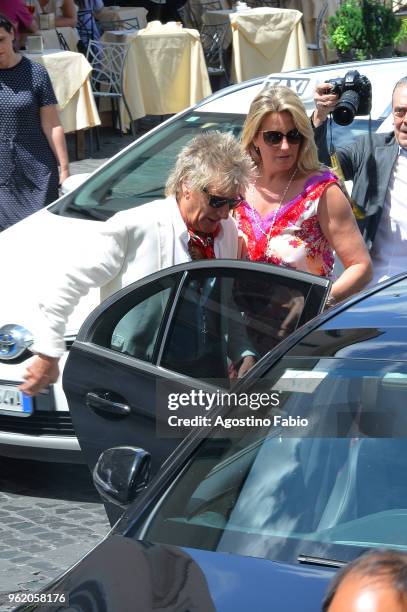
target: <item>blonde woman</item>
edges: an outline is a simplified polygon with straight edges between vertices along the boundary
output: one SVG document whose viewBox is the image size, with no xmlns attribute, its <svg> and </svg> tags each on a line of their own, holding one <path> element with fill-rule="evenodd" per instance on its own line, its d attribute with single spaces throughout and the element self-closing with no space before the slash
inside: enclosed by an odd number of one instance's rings
<svg viewBox="0 0 407 612">
<path fill-rule="evenodd" d="M 253 101 L 243 128 L 242 144 L 257 166 L 258 174 L 244 194 L 244 201 L 236 211 L 236 217 L 240 231 L 244 237 L 249 259 L 268 262 L 328 277 L 332 274 L 335 251 L 345 269 L 333 285 L 329 303 L 344 299 L 364 287 L 371 278 L 371 262 L 348 201 L 339 186 L 337 177 L 319 163 L 311 125 L 300 98 L 290 88 L 279 86 L 268 88 L 259 93 Z"/>
</svg>

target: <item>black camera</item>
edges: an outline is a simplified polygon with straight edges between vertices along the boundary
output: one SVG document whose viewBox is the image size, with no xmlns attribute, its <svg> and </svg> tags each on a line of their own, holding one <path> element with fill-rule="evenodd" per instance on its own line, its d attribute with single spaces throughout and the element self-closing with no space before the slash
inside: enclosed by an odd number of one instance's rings
<svg viewBox="0 0 407 612">
<path fill-rule="evenodd" d="M 368 78 L 362 75 L 356 70 L 349 70 L 343 78 L 339 78 L 327 80 L 333 87 L 329 93 L 337 94 L 340 97 L 332 114 L 334 121 L 338 124 L 343 126 L 348 125 L 353 121 L 356 115 L 367 115 L 371 112 L 372 98 L 372 91 L 371 84 Z"/>
</svg>

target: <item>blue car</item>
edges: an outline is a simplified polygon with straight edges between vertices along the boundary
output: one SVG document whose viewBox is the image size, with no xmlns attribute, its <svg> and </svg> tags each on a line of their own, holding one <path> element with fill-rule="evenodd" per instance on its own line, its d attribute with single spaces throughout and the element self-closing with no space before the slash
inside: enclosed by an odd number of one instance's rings
<svg viewBox="0 0 407 612">
<path fill-rule="evenodd" d="M 106 539 L 40 594 L 47 602 L 20 606 L 19 611 L 60 610 L 122 612 L 176 611 L 259 612 L 316 612 L 320 609 L 326 587 L 337 569 L 370 548 L 382 547 L 407 550 L 407 279 L 407 274 L 391 279 L 305 322 L 263 356 L 244 378 L 233 384 L 224 381 L 224 396 L 213 382 L 179 373 L 163 381 L 156 406 L 145 405 L 144 415 L 138 417 L 139 425 L 156 414 L 163 447 L 141 448 L 130 412 L 134 411 L 133 400 L 119 402 L 108 396 L 104 405 L 96 389 L 108 372 L 114 373 L 116 389 L 126 396 L 131 378 L 161 367 L 166 339 L 175 325 L 177 305 L 172 303 L 168 316 L 156 334 L 158 363 L 142 364 L 140 358 L 106 346 L 128 309 L 155 279 L 126 288 L 101 305 L 85 322 L 72 348 L 65 370 L 64 388 L 69 400 L 83 394 L 82 417 L 78 419 L 79 406 L 72 414 L 78 437 L 91 466 L 94 449 L 99 446 L 103 451 L 94 468 L 94 482 L 105 500 L 120 507 L 123 514 Z M 171 445 L 169 418 L 184 419 L 186 414 L 202 416 L 211 420 L 192 428 L 150 481 L 151 453 L 165 454 Z M 234 294 L 239 305 L 261 314 L 268 305 L 260 302 L 259 267 L 246 285 L 239 276 L 240 295 Z M 183 407 L 180 394 L 199 389 L 216 397 L 209 411 L 205 402 L 192 412 L 194 401 Z M 117 446 L 114 423 L 126 424 L 138 446 Z M 198 271 L 200 262 L 159 273 L 168 275 L 180 273 L 184 280 Z M 105 421 L 91 438 L 89 425 L 98 409 Z M 253 328 L 266 336 L 270 330 L 258 317 Z M 313 287 L 323 304 L 327 287 Z M 291 288 L 297 292 L 303 279 L 291 277 Z M 218 260 L 210 272 L 215 276 L 226 263 Z M 143 403 L 145 388 L 138 382 L 139 406 Z M 65 602 L 48 603 L 59 594 Z M 251 263 L 230 264 L 248 269 Z M 83 376 L 75 380 L 80 367 Z"/>
</svg>

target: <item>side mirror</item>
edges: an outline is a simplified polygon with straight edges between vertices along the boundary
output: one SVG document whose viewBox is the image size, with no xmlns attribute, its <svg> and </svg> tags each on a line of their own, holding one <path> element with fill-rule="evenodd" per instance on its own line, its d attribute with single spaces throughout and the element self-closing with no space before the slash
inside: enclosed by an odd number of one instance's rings
<svg viewBox="0 0 407 612">
<path fill-rule="evenodd" d="M 87 180 L 91 173 L 80 173 L 69 176 L 62 184 L 61 187 L 61 191 L 64 196 L 78 187 Z"/>
<path fill-rule="evenodd" d="M 115 447 L 104 451 L 100 456 L 93 471 L 93 481 L 99 493 L 104 500 L 124 508 L 126 508 L 147 485 L 150 476 L 151 456 L 148 452 L 141 448 L 129 447 Z"/>
</svg>

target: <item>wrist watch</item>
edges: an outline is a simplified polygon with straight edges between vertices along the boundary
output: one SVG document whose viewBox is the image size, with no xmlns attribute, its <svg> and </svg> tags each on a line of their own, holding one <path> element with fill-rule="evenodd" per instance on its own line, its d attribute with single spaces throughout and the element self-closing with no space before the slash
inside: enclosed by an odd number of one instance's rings
<svg viewBox="0 0 407 612">
<path fill-rule="evenodd" d="M 336 304 L 336 298 L 332 295 L 330 294 L 326 300 L 324 310 L 326 310 L 330 308 Z"/>
</svg>

